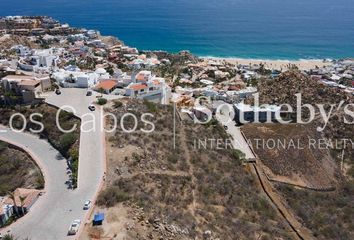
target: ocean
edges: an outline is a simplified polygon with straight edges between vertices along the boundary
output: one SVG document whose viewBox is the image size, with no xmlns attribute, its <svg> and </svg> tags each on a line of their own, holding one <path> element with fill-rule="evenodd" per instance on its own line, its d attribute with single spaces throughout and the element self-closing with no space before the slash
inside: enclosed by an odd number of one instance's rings
<svg viewBox="0 0 354 240">
<path fill-rule="evenodd" d="M 164 50 L 172 52 L 177 52 L 181 50 L 188 50 L 199 56 L 230 57 L 261 59 L 314 59 L 354 57 L 354 0 L 40 0 L 0 0 L 0 16 L 17 15 L 48 15 L 73 26 L 99 30 L 103 35 L 113 35 L 124 41 L 127 45 L 136 47 L 143 50 Z"/>
</svg>

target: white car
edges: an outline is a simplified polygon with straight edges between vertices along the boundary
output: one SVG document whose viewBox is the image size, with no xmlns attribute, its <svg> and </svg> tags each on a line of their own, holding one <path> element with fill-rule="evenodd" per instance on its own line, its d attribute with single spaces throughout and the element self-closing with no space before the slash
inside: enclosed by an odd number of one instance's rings
<svg viewBox="0 0 354 240">
<path fill-rule="evenodd" d="M 80 224 L 81 224 L 81 220 L 77 219 L 73 221 L 70 226 L 68 233 L 68 235 L 74 235 L 78 232 Z"/>
<path fill-rule="evenodd" d="M 83 209 L 86 210 L 90 209 L 91 205 L 91 201 L 90 200 L 86 200 L 88 201 L 85 201 Z"/>
</svg>

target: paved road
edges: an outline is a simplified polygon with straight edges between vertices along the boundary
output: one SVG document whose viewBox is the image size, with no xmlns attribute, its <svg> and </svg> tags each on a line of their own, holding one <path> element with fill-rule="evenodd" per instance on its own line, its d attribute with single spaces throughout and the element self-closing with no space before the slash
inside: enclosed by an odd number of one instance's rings
<svg viewBox="0 0 354 240">
<path fill-rule="evenodd" d="M 226 107 L 225 107 L 218 113 L 218 117 L 219 123 L 220 121 L 222 125 L 227 126 L 227 128 L 226 132 L 232 136 L 233 140 L 233 147 L 245 153 L 246 159 L 254 159 L 256 158 L 249 146 L 247 142 L 241 132 L 241 130 L 239 127 L 235 126 L 236 122 L 230 119 L 232 119 L 230 111 L 231 110 Z"/>
<path fill-rule="evenodd" d="M 239 127 L 235 126 L 235 122 L 231 122 L 227 124 L 225 124 L 227 127 L 227 133 L 229 133 L 233 138 L 233 144 L 234 148 L 239 150 L 246 154 L 246 159 L 254 159 L 256 158 L 252 151 L 251 150 L 247 142 L 243 136 Z"/>
<path fill-rule="evenodd" d="M 51 147 L 48 142 L 41 140 L 37 137 L 29 134 L 9 132 L 5 133 L 0 133 L 0 138 L 16 143 L 30 150 L 39 160 L 44 172 L 46 179 L 46 192 L 36 203 L 27 215 L 22 219 L 8 228 L 16 237 L 24 238 L 28 237 L 32 240 L 53 240 L 72 239 L 75 237 L 67 237 L 67 231 L 72 220 L 77 219 L 84 220 L 88 212 L 82 210 L 83 204 L 85 200 L 94 198 L 103 179 L 105 159 L 104 148 L 104 136 L 103 132 L 99 131 L 101 123 L 99 110 L 92 113 L 95 117 L 95 121 L 94 125 L 98 131 L 82 132 L 80 136 L 80 149 L 79 170 L 78 189 L 74 190 L 69 190 L 65 184 L 68 179 L 65 159 L 57 160 L 58 152 Z M 86 90 L 82 89 L 63 89 L 61 95 L 49 94 L 47 100 L 50 103 L 60 107 L 65 105 L 69 105 L 75 108 L 77 116 L 81 117 L 85 114 L 90 112 L 87 108 L 91 102 L 95 100 L 95 96 L 85 97 Z"/>
</svg>

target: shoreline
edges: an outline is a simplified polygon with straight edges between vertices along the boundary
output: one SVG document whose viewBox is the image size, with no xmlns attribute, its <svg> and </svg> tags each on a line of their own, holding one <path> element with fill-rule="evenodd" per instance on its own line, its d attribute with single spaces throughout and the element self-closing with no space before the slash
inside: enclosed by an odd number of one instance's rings
<svg viewBox="0 0 354 240">
<path fill-rule="evenodd" d="M 310 59 L 288 60 L 284 60 L 278 59 L 280 60 L 264 59 L 252 59 L 232 57 L 212 57 L 206 56 L 208 57 L 200 57 L 201 59 L 208 60 L 225 61 L 231 64 L 240 65 L 238 64 L 245 65 L 255 65 L 264 64 L 265 67 L 270 69 L 279 70 L 285 70 L 289 69 L 289 65 L 293 65 L 297 66 L 300 70 L 306 70 L 315 69 L 316 67 L 321 68 L 325 67 L 332 64 L 332 59 Z"/>
</svg>

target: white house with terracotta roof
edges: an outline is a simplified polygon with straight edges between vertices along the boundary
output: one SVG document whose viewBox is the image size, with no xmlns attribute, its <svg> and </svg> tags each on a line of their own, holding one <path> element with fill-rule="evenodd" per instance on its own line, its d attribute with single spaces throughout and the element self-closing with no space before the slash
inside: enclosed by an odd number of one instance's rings
<svg viewBox="0 0 354 240">
<path fill-rule="evenodd" d="M 137 74 L 135 78 L 135 82 L 131 83 L 124 89 L 126 90 L 125 95 L 135 98 L 142 99 L 146 99 L 157 100 L 163 104 L 168 104 L 171 97 L 171 89 L 166 83 L 164 78 L 159 78 L 152 75 L 150 71 L 142 71 Z"/>
<path fill-rule="evenodd" d="M 103 93 L 108 94 L 109 94 L 117 88 L 118 84 L 118 80 L 116 79 L 105 79 L 107 80 L 102 80 L 93 88 L 97 91 L 103 91 Z"/>
<path fill-rule="evenodd" d="M 147 82 L 151 80 L 153 76 L 151 71 L 149 71 L 143 70 L 145 71 L 140 71 L 137 75 L 136 73 L 135 80 L 137 83 L 140 82 Z"/>
</svg>

